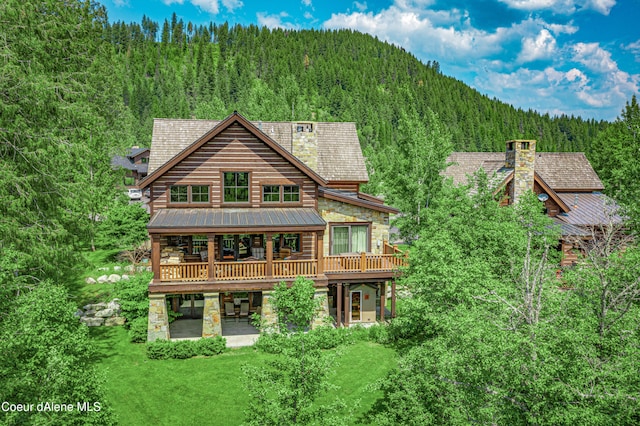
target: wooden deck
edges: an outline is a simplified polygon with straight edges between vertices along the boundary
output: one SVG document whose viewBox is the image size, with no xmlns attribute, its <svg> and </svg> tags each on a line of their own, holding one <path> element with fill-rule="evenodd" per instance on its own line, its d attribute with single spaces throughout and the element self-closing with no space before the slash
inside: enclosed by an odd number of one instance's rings
<svg viewBox="0 0 640 426">
<path fill-rule="evenodd" d="M 213 266 L 214 270 L 213 281 L 268 280 L 301 276 L 312 278 L 319 277 L 317 260 L 273 260 L 271 276 L 267 276 L 267 261 L 225 262 L 214 262 Z M 382 254 L 361 253 L 357 254 L 327 256 L 323 258 L 323 273 L 329 276 L 333 274 L 361 274 L 387 272 L 394 272 L 400 267 L 406 265 L 406 258 L 393 254 Z M 160 282 L 212 282 L 209 278 L 209 265 L 205 262 L 198 263 L 183 263 L 174 265 L 160 264 Z"/>
</svg>

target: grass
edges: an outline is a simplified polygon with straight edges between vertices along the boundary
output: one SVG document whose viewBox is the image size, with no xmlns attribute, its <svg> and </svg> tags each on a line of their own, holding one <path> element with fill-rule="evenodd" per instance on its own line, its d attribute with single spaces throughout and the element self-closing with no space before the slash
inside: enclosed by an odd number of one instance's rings
<svg viewBox="0 0 640 426">
<path fill-rule="evenodd" d="M 241 425 L 247 405 L 245 385 L 250 385 L 241 370 L 243 364 L 259 365 L 272 356 L 258 352 L 251 348 L 235 349 L 211 358 L 194 358 L 186 360 L 148 360 L 145 355 L 145 345 L 128 343 L 126 330 L 120 327 L 91 328 L 91 334 L 100 355 L 96 362 L 108 379 L 106 397 L 106 403 L 115 410 L 119 424 L 134 425 L 178 425 L 211 424 Z M 360 400 L 356 415 L 360 415 L 368 409 L 379 395 L 365 389 L 368 384 L 385 375 L 395 364 L 395 352 L 391 349 L 367 342 L 361 342 L 342 349 L 332 382 L 340 388 L 332 394 L 338 394 L 350 404 Z"/>
</svg>

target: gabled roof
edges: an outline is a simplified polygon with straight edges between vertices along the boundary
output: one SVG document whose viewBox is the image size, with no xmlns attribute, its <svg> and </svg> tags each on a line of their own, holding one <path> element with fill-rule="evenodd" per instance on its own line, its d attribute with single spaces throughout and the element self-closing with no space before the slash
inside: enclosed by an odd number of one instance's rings
<svg viewBox="0 0 640 426">
<path fill-rule="evenodd" d="M 399 210 L 383 204 L 383 201 L 377 198 L 367 194 L 346 191 L 323 187 L 319 187 L 319 196 L 329 199 L 378 211 L 388 213 L 392 213 L 396 214 L 400 212 Z"/>
<path fill-rule="evenodd" d="M 557 192 L 583 192 L 602 191 L 604 187 L 584 153 L 550 153 L 543 152 L 536 153 L 535 164 L 535 171 L 550 188 Z M 467 183 L 468 177 L 481 168 L 491 177 L 496 173 L 497 180 L 504 181 L 514 170 L 504 168 L 505 158 L 505 152 L 454 152 L 448 157 L 447 162 L 452 164 L 442 173 L 446 177 L 451 177 L 456 185 Z"/>
<path fill-rule="evenodd" d="M 318 150 L 317 166 L 313 170 L 326 181 L 368 182 L 368 175 L 354 123 L 315 122 L 313 127 L 317 136 Z M 151 156 L 149 163 L 149 172 L 152 173 L 194 142 L 199 139 L 221 123 L 221 121 L 209 120 L 162 119 L 154 119 Z M 292 122 L 277 122 L 249 121 L 243 118 L 266 137 L 275 142 L 290 154 L 292 154 L 293 132 Z"/>
<path fill-rule="evenodd" d="M 271 148 L 321 186 L 327 183 L 323 178 L 297 158 L 260 130 L 238 113 L 234 113 L 208 130 L 193 141 L 185 146 L 179 151 L 170 156 L 164 151 L 171 148 L 176 149 L 183 144 L 173 142 L 170 138 L 166 139 L 167 133 L 164 134 L 161 142 L 156 146 L 153 141 L 149 166 L 149 175 L 138 185 L 141 187 L 146 187 L 209 141 L 233 124 L 237 123 L 244 127 L 261 141 Z M 187 142 L 187 135 L 178 133 L 173 135 L 178 141 Z M 158 167 L 155 152 L 158 152 L 161 157 L 167 159 Z M 155 123 L 154 125 L 154 139 L 155 137 Z"/>
</svg>

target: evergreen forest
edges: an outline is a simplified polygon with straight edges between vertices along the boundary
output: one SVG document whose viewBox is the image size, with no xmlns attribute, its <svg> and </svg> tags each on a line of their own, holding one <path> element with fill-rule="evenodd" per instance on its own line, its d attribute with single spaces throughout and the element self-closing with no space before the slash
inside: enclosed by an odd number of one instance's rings
<svg viewBox="0 0 640 426">
<path fill-rule="evenodd" d="M 530 110 L 525 111 L 483 95 L 465 84 L 442 73 L 436 61 L 422 62 L 403 49 L 368 35 L 348 30 L 329 31 L 272 29 L 212 22 L 208 25 L 198 25 L 180 20 L 175 15 L 161 23 L 144 18 L 140 23 L 105 23 L 103 37 L 110 43 L 117 68 L 112 70 L 122 87 L 122 98 L 135 120 L 134 130 L 140 146 L 149 144 L 153 117 L 221 119 L 235 110 L 252 120 L 278 120 L 351 121 L 356 122 L 363 148 L 385 146 L 396 142 L 396 128 L 403 114 L 425 115 L 428 109 L 433 110 L 452 135 L 453 149 L 459 151 L 503 151 L 506 139 L 538 139 L 538 149 L 545 151 L 588 151 L 597 134 L 608 123 L 567 116 L 553 117 Z"/>
</svg>

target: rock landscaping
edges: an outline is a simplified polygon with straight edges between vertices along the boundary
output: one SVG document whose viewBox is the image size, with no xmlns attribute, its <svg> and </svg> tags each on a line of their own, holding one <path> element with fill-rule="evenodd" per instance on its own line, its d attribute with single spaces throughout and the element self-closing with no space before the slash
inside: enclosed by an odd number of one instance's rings
<svg viewBox="0 0 640 426">
<path fill-rule="evenodd" d="M 80 319 L 80 321 L 88 326 L 110 326 L 123 325 L 125 322 L 125 318 L 119 316 L 121 309 L 119 302 L 119 299 L 114 299 L 107 303 L 103 302 L 85 305 L 82 309 L 78 309 L 76 314 Z"/>
</svg>

